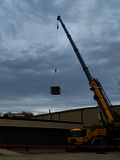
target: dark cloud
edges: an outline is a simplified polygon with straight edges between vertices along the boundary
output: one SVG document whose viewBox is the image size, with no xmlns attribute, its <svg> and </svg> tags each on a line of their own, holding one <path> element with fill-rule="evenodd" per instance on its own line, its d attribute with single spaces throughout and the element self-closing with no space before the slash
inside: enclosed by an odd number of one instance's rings
<svg viewBox="0 0 120 160">
<path fill-rule="evenodd" d="M 96 103 L 93 99 L 93 94 L 89 89 L 89 83 L 77 58 L 60 24 L 59 30 L 56 31 L 57 16 L 60 15 L 73 38 L 78 48 L 90 70 L 93 76 L 94 77 L 99 79 L 108 96 L 114 104 L 119 104 L 119 91 L 117 87 L 117 82 L 116 77 L 120 80 L 119 71 L 120 64 L 119 61 L 120 57 L 119 55 L 120 47 L 119 43 L 120 39 L 120 34 L 119 29 L 120 23 L 119 1 L 99 0 L 86 1 L 72 0 L 50 0 L 52 1 L 44 0 L 22 0 L 18 1 L 14 0 L 5 0 L 1 1 L 0 12 L 0 19 L 1 23 L 0 28 L 1 31 L 0 36 L 0 81 L 0 104 L 1 112 L 5 112 L 12 111 L 12 112 L 31 111 L 35 113 L 46 113 L 50 109 L 54 111 L 64 110 L 88 106 L 96 106 Z M 56 68 L 62 92 L 60 96 L 52 96 L 50 93 L 50 88 L 55 71 Z M 57 80 L 55 79 L 54 83 L 57 84 Z"/>
</svg>

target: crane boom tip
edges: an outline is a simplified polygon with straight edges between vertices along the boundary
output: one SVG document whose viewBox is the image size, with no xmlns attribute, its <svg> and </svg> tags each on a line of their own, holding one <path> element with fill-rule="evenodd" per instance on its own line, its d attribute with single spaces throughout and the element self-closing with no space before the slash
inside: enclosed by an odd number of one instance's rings
<svg viewBox="0 0 120 160">
<path fill-rule="evenodd" d="M 58 15 L 57 18 L 58 21 L 60 19 L 60 15 Z"/>
</svg>

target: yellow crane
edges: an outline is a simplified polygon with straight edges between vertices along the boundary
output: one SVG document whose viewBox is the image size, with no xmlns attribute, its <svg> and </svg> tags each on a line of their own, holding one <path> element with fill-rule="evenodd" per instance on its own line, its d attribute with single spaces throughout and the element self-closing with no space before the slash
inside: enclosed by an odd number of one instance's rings
<svg viewBox="0 0 120 160">
<path fill-rule="evenodd" d="M 58 16 L 57 19 L 61 24 L 69 40 L 78 59 L 89 82 L 90 88 L 94 93 L 94 99 L 97 101 L 101 118 L 102 122 L 102 125 L 97 124 L 93 124 L 90 128 L 86 128 L 72 129 L 71 128 L 70 135 L 68 138 L 68 144 L 77 145 L 91 145 L 100 144 L 101 140 L 102 141 L 102 145 L 120 145 L 120 123 L 119 119 L 117 119 L 113 112 L 111 108 L 112 105 L 103 88 L 101 84 L 98 80 L 98 79 L 93 78 L 81 55 L 72 38 L 67 29 L 60 16 Z M 106 120 L 106 123 L 103 118 L 102 114 L 102 112 Z"/>
</svg>

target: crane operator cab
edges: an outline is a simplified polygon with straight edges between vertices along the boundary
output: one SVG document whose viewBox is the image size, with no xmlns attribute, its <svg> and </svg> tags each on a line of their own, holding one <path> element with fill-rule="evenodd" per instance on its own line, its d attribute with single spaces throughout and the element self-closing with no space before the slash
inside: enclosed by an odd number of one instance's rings
<svg viewBox="0 0 120 160">
<path fill-rule="evenodd" d="M 87 129 L 83 129 L 81 128 L 79 129 L 71 129 L 70 132 L 68 139 L 68 144 L 71 145 L 82 145 L 83 142 L 87 142 L 86 135 L 87 137 Z"/>
</svg>

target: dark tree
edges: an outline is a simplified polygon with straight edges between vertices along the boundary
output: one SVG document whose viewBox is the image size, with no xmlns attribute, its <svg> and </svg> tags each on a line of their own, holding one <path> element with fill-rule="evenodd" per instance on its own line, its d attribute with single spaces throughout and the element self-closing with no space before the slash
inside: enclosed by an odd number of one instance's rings
<svg viewBox="0 0 120 160">
<path fill-rule="evenodd" d="M 17 114 L 21 114 L 24 115 L 25 118 L 29 119 L 31 119 L 29 118 L 34 116 L 32 112 L 27 112 L 23 111 Z"/>
</svg>

